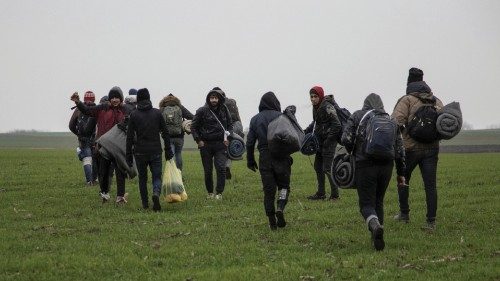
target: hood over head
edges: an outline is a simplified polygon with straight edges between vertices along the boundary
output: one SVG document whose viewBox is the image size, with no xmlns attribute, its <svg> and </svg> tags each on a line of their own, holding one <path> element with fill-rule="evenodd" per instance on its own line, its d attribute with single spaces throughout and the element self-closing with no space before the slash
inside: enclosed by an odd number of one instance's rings
<svg viewBox="0 0 500 281">
<path fill-rule="evenodd" d="M 111 100 L 113 98 L 119 98 L 122 103 L 124 98 L 123 96 L 123 93 L 120 87 L 116 86 L 109 91 L 108 96 L 109 100 Z"/>
<path fill-rule="evenodd" d="M 180 100 L 177 97 L 170 93 L 170 94 L 166 96 L 160 101 L 159 106 L 161 108 L 168 106 L 180 106 L 181 104 Z"/>
<path fill-rule="evenodd" d="M 151 110 L 153 108 L 150 100 L 142 100 L 137 103 L 137 110 L 144 111 Z"/>
<path fill-rule="evenodd" d="M 324 96 L 324 91 L 322 87 L 320 86 L 315 86 L 310 89 L 309 94 L 315 94 L 319 96 L 320 100 L 320 102 L 323 100 Z"/>
<path fill-rule="evenodd" d="M 383 112 L 385 112 L 382 100 L 381 100 L 380 96 L 374 93 L 371 93 L 365 98 L 362 110 L 370 110 L 374 109 Z"/>
<path fill-rule="evenodd" d="M 211 95 L 215 95 L 218 96 L 219 100 L 218 106 L 224 104 L 225 100 L 225 98 L 222 90 L 212 90 L 207 94 L 206 99 L 206 104 L 210 106 L 210 102 L 209 98 Z"/>
<path fill-rule="evenodd" d="M 406 93 L 408 94 L 415 93 L 429 94 L 429 92 L 432 96 L 432 91 L 430 87 L 427 85 L 425 81 L 416 81 L 418 82 L 413 82 L 408 84 L 406 89 Z"/>
<path fill-rule="evenodd" d="M 281 113 L 281 108 L 279 100 L 277 98 L 274 93 L 270 91 L 270 92 L 265 93 L 261 98 L 259 106 L 259 112 L 266 110 L 271 110 L 280 111 Z"/>
</svg>

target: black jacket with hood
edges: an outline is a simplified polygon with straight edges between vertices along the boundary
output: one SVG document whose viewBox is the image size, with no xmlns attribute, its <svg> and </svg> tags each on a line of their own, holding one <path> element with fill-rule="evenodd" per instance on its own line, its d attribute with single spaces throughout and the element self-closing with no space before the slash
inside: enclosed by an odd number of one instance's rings
<svg viewBox="0 0 500 281">
<path fill-rule="evenodd" d="M 366 124 L 367 124 L 368 116 L 364 119 L 362 125 L 360 122 L 364 115 L 370 110 L 372 110 L 385 113 L 384 107 L 381 99 L 379 95 L 372 93 L 365 98 L 362 109 L 354 112 L 348 120 L 342 136 L 342 143 L 349 152 L 353 152 L 355 156 L 358 166 L 362 165 L 383 164 L 389 161 L 375 161 L 368 158 L 363 149 L 364 143 L 364 136 Z M 396 167 L 398 175 L 403 176 L 405 171 L 405 152 L 401 135 L 401 133 L 398 126 L 398 129 L 395 143 L 394 143 Z M 356 135 L 357 131 L 360 134 Z"/>
<path fill-rule="evenodd" d="M 327 139 L 331 140 L 331 139 L 335 140 L 339 134 L 342 134 L 342 128 L 335 109 L 333 103 L 334 105 L 334 100 L 333 95 L 326 95 L 317 107 L 313 107 L 313 122 L 305 129 L 305 133 L 309 133 L 313 131 L 314 127 L 314 132 L 320 143 L 320 145 Z"/>
<path fill-rule="evenodd" d="M 204 106 L 199 108 L 196 112 L 191 125 L 191 132 L 195 141 L 195 142 L 204 141 L 210 142 L 219 141 L 224 141 L 224 131 L 232 132 L 232 122 L 229 111 L 226 106 L 224 106 L 225 99 L 221 90 L 211 90 L 206 97 L 206 102 Z M 209 95 L 214 94 L 218 95 L 219 101 L 215 107 L 210 106 Z"/>
<path fill-rule="evenodd" d="M 256 140 L 258 143 L 258 149 L 260 153 L 268 151 L 267 135 L 269 122 L 271 122 L 282 114 L 279 100 L 278 100 L 273 92 L 268 92 L 262 96 L 259 106 L 259 113 L 252 118 L 251 120 L 246 142 L 247 156 L 247 160 L 254 160 L 254 151 Z"/>
<path fill-rule="evenodd" d="M 170 141 L 166 124 L 159 109 L 153 108 L 150 100 L 142 100 L 137 105 L 137 109 L 132 112 L 128 123 L 127 133 L 126 152 L 128 158 L 133 154 L 155 154 L 163 152 L 160 140 L 160 132 L 163 139 L 165 147 L 168 149 L 170 148 Z M 136 136 L 136 141 L 133 140 Z"/>
</svg>

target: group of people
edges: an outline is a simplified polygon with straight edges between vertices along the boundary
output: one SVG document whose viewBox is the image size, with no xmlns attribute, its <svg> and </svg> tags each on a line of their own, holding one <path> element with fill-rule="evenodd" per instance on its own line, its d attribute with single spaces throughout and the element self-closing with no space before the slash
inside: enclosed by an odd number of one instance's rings
<svg viewBox="0 0 500 281">
<path fill-rule="evenodd" d="M 114 168 L 117 184 L 117 203 L 126 203 L 125 182 L 126 174 L 112 164 L 117 161 L 108 155 L 101 155 L 95 141 L 117 124 L 126 128 L 126 162 L 129 167 L 136 165 L 139 178 L 139 189 L 143 208 L 149 209 L 147 185 L 147 167 L 151 170 L 153 189 L 152 201 L 154 211 L 161 210 L 160 200 L 162 167 L 162 138 L 166 161 L 175 157 L 176 166 L 182 170 L 183 166 L 181 153 L 186 132 L 191 134 L 199 149 L 202 161 L 207 198 L 222 199 L 226 180 L 231 178 L 230 161 L 226 151 L 235 126 L 241 126 L 241 121 L 235 101 L 226 97 L 225 92 L 216 86 L 206 94 L 205 105 L 199 108 L 193 116 L 181 103 L 179 99 L 171 94 L 162 99 L 158 110 L 152 106 L 148 89 L 130 90 L 125 105 L 121 89 L 113 86 L 106 99 L 98 105 L 94 105 L 95 95 L 91 92 L 85 92 L 83 103 L 76 92 L 71 97 L 78 110 L 71 119 L 70 128 L 78 137 L 87 184 L 92 185 L 98 180 L 101 190 L 100 195 L 104 203 L 109 200 L 110 176 Z M 337 144 L 344 146 L 349 153 L 354 155 L 356 164 L 355 181 L 361 214 L 365 220 L 376 250 L 384 250 L 384 196 L 391 179 L 394 165 L 396 169 L 400 211 L 394 218 L 398 221 L 408 223 L 410 219 L 409 196 L 409 182 L 413 171 L 418 165 L 422 174 L 425 188 L 427 208 L 427 220 L 422 229 L 433 231 L 436 227 L 437 194 L 436 180 L 439 140 L 423 141 L 411 135 L 409 126 L 420 107 L 429 105 L 436 110 L 443 106 L 423 80 L 423 71 L 417 68 L 410 68 L 408 76 L 406 94 L 399 99 L 391 115 L 385 111 L 381 97 L 373 93 L 367 96 L 361 109 L 354 112 L 345 123 L 341 121 L 337 113 L 338 108 L 333 95 L 325 95 L 323 87 L 315 86 L 310 89 L 309 96 L 313 109 L 313 121 L 303 132 L 314 135 L 318 142 L 314 163 L 317 181 L 317 191 L 307 199 L 314 200 L 327 200 L 325 184 L 327 178 L 331 189 L 328 200 L 334 202 L 339 200 L 339 190 L 333 181 L 331 172 Z M 268 144 L 268 127 L 271 122 L 283 114 L 279 100 L 273 92 L 267 92 L 261 97 L 258 112 L 251 120 L 246 140 L 247 166 L 250 170 L 260 172 L 264 195 L 264 209 L 272 231 L 286 226 L 285 209 L 290 193 L 290 182 L 293 160 L 291 156 L 279 157 L 270 152 Z M 389 137 L 390 147 L 381 154 L 373 141 L 375 135 L 382 133 Z M 79 129 L 77 120 L 91 118 L 87 129 Z M 259 152 L 258 165 L 254 152 L 256 144 Z M 215 166 L 216 180 L 214 191 L 213 170 Z"/>
</svg>

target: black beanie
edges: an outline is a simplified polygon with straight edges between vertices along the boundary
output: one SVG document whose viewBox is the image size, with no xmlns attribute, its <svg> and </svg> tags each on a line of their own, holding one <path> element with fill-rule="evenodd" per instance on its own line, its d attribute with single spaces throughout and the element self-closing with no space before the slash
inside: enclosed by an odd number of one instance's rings
<svg viewBox="0 0 500 281">
<path fill-rule="evenodd" d="M 150 96 L 149 92 L 147 88 L 142 88 L 137 91 L 137 102 L 139 102 L 145 100 L 150 100 Z"/>
<path fill-rule="evenodd" d="M 421 81 L 423 80 L 423 75 L 424 75 L 423 71 L 417 68 L 412 68 L 409 70 L 408 81 L 407 79 L 407 84 L 414 82 Z"/>
<path fill-rule="evenodd" d="M 123 103 L 123 94 L 121 88 L 120 88 L 116 86 L 109 91 L 108 96 L 109 101 L 114 98 L 119 98 Z"/>
</svg>

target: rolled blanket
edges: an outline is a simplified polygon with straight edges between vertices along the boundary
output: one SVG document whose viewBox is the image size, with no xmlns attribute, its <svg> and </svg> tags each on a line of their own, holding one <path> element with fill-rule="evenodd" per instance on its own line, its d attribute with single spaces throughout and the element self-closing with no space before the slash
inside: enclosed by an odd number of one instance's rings
<svg viewBox="0 0 500 281">
<path fill-rule="evenodd" d="M 227 150 L 229 159 L 234 160 L 241 160 L 243 159 L 243 155 L 246 149 L 244 141 L 242 137 L 237 134 L 233 133 L 229 136 L 229 144 Z"/>
<path fill-rule="evenodd" d="M 438 111 L 438 115 L 436 125 L 437 130 L 439 134 L 439 138 L 447 140 L 452 138 L 457 135 L 460 131 L 462 126 L 463 120 L 459 102 L 453 102 L 446 105 Z"/>
<path fill-rule="evenodd" d="M 355 158 L 353 155 L 345 153 L 346 154 L 338 154 L 334 157 L 331 170 L 331 174 L 334 185 L 339 188 L 346 189 L 356 189 L 355 184 Z"/>
<path fill-rule="evenodd" d="M 126 160 L 126 132 L 122 129 L 120 129 L 121 124 L 117 124 L 111 129 L 103 135 L 96 141 L 100 145 L 99 153 L 105 158 L 116 162 L 117 168 L 121 171 L 126 173 L 130 179 L 134 178 L 137 174 L 137 171 L 134 160 L 133 167 L 128 167 Z"/>
<path fill-rule="evenodd" d="M 305 155 L 314 155 L 319 149 L 319 143 L 317 138 L 314 133 L 309 133 L 305 135 L 304 140 L 301 147 L 301 153 Z"/>
</svg>

